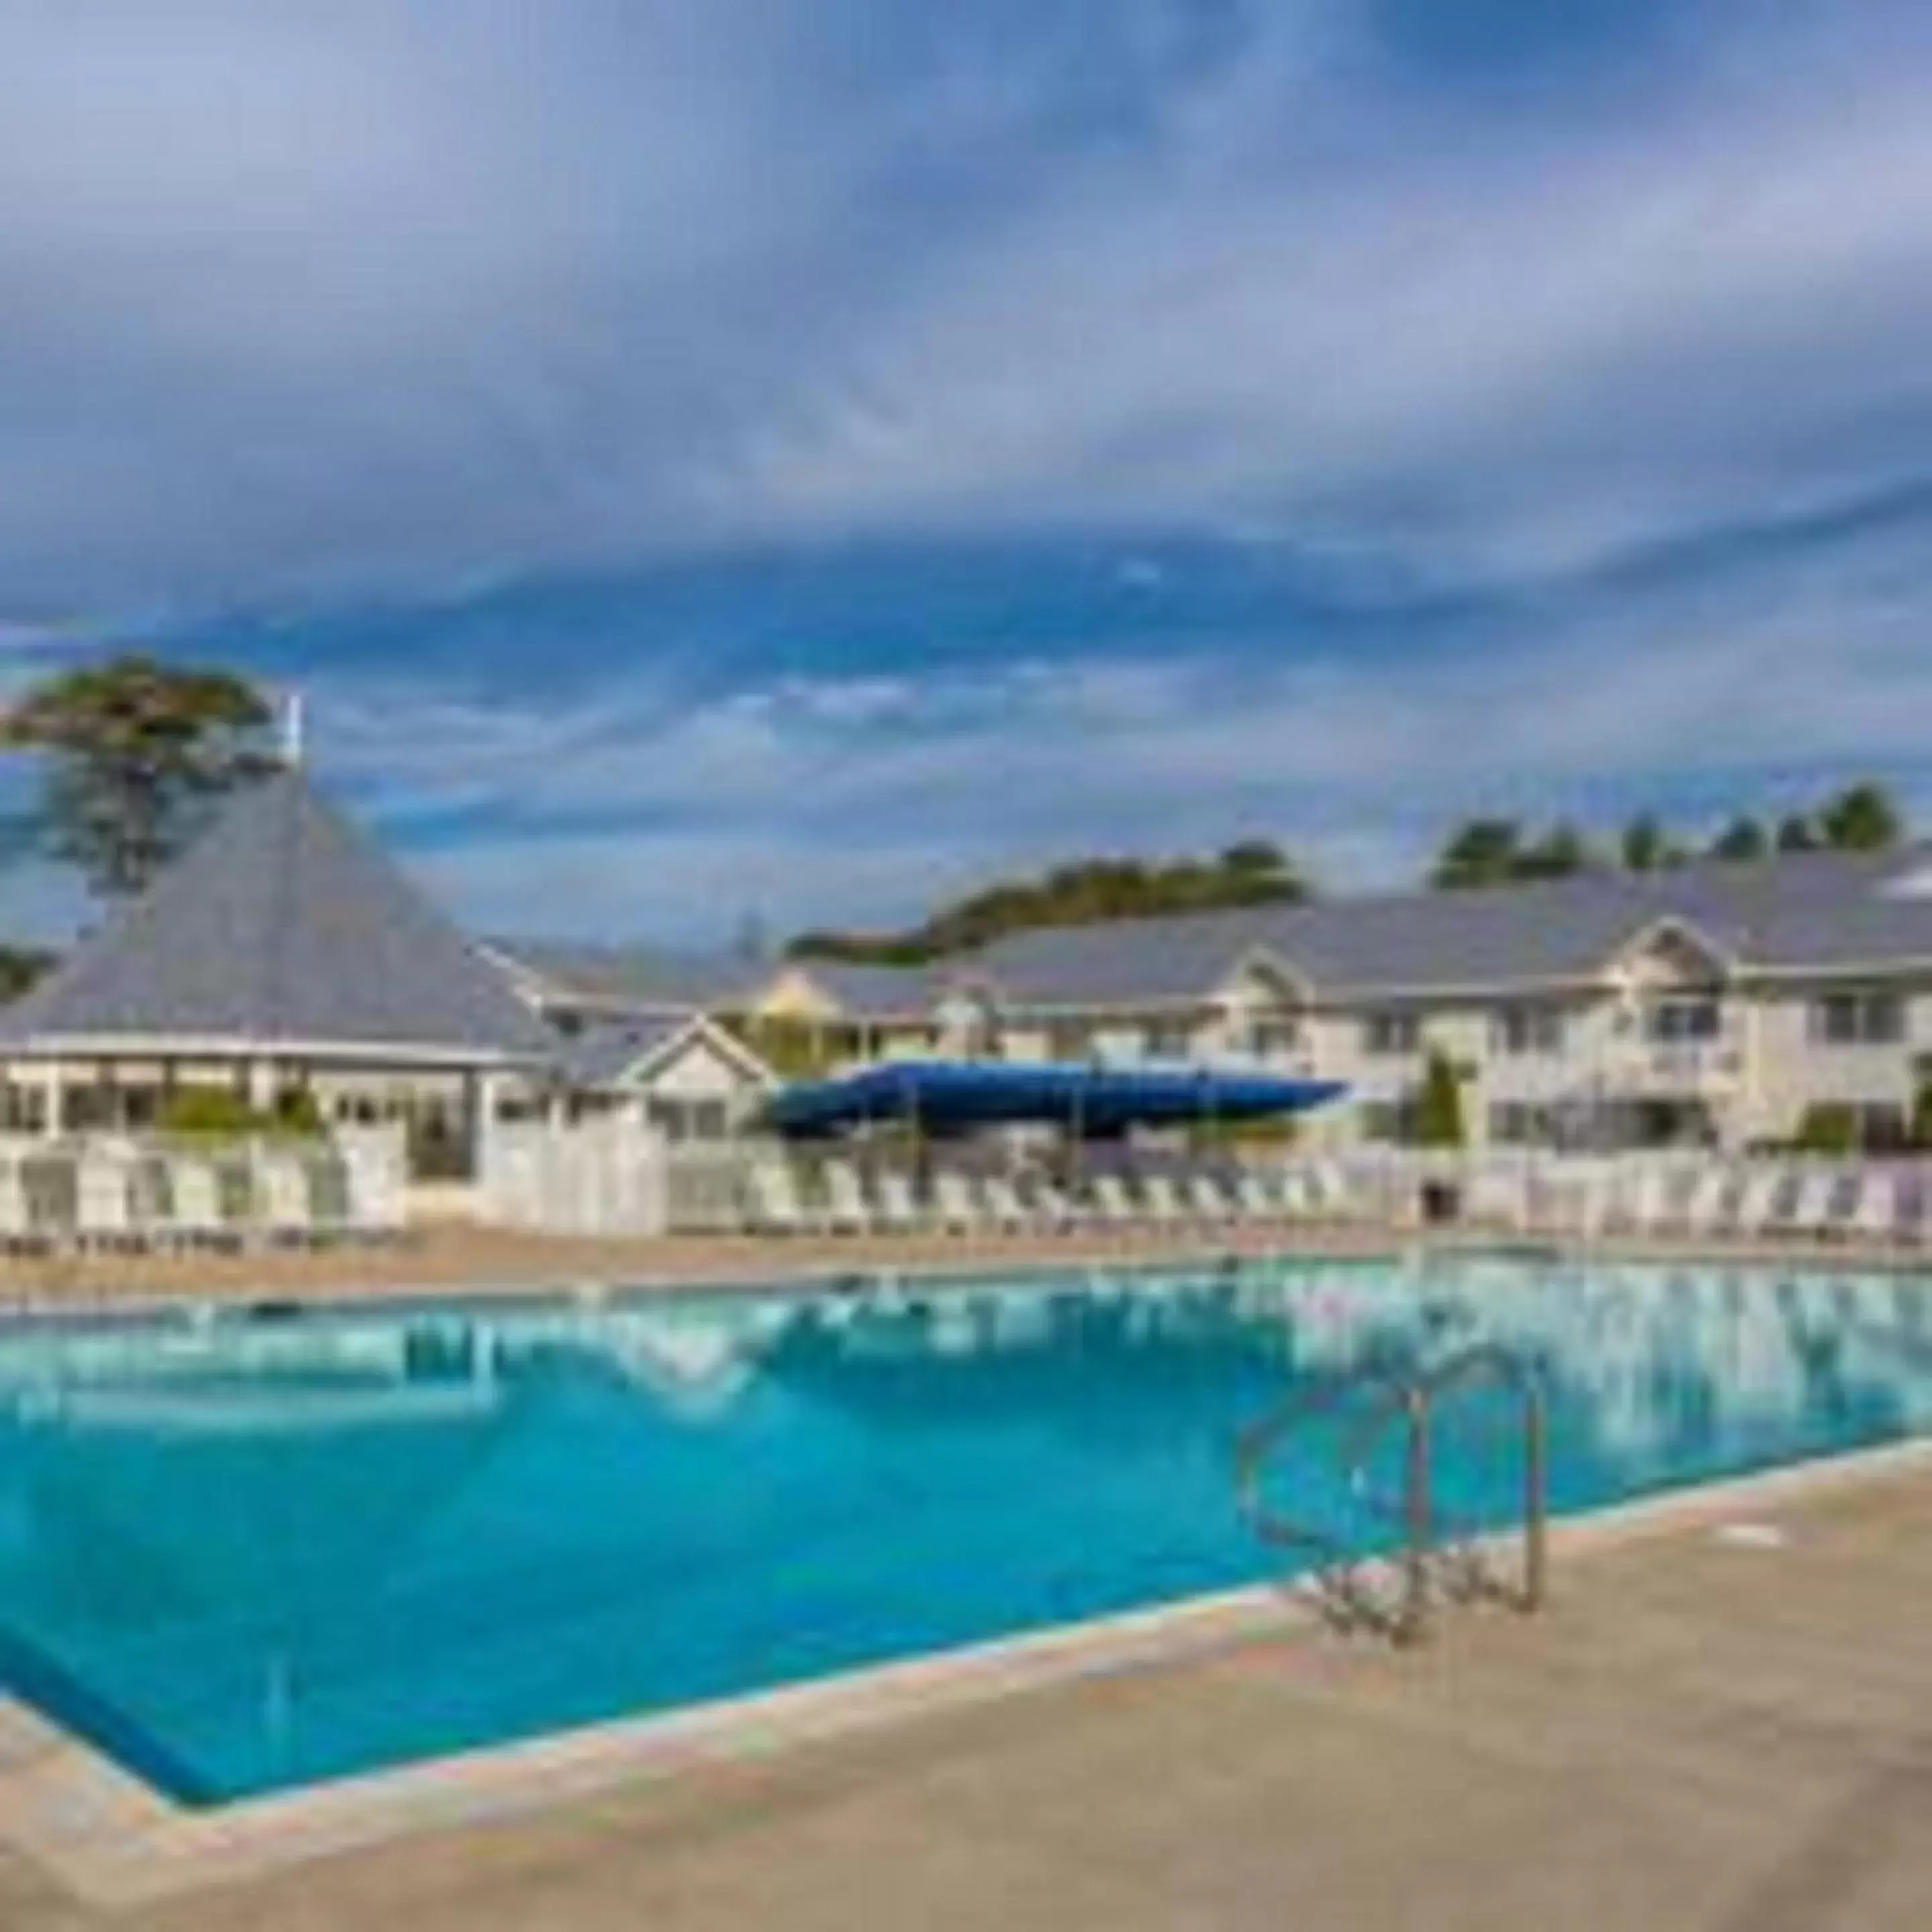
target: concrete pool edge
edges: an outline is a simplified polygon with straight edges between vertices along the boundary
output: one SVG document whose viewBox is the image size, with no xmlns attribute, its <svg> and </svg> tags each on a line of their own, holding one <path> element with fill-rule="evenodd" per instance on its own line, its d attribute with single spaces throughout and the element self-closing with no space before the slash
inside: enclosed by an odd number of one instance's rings
<svg viewBox="0 0 1932 1932">
<path fill-rule="evenodd" d="M 0 1698 L 0 1844 L 21 1852 L 90 1904 L 130 1905 L 272 1874 L 306 1862 L 422 1833 L 528 1815 L 644 1781 L 748 1762 L 1078 1679 L 1172 1664 L 1240 1643 L 1312 1628 L 1314 1611 L 1291 1587 L 1261 1585 L 909 1659 L 680 1710 L 612 1721 L 205 1810 L 182 1806 L 16 1700 Z M 1560 1558 L 1698 1527 L 1861 1483 L 1932 1469 L 1932 1438 L 1916 1438 L 1642 1498 L 1552 1524 L 1552 1552 Z"/>
<path fill-rule="evenodd" d="M 644 1252 L 634 1264 L 599 1254 L 574 1267 L 565 1258 L 474 1278 L 396 1276 L 262 1280 L 259 1285 L 158 1284 L 125 1288 L 0 1283 L 0 1331 L 8 1326 L 160 1319 L 189 1310 L 232 1316 L 260 1306 L 346 1312 L 403 1305 L 667 1293 L 750 1293 L 827 1287 L 855 1276 L 890 1278 L 932 1287 L 1011 1268 L 1073 1273 L 1090 1268 L 1151 1268 L 1259 1262 L 1383 1263 L 1447 1257 L 1669 1266 L 1790 1268 L 1807 1274 L 1850 1269 L 1889 1276 L 1932 1271 L 1932 1244 L 1766 1234 L 1754 1238 L 1520 1234 L 1480 1226 L 1428 1228 L 1388 1222 L 1340 1221 L 997 1237 L 857 1235 L 750 1238 L 720 1235 L 716 1264 Z"/>
</svg>

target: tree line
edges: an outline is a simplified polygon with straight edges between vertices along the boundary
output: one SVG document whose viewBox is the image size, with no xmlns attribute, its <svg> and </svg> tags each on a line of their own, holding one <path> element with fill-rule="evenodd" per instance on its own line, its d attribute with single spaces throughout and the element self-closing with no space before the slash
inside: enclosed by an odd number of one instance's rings
<svg viewBox="0 0 1932 1932">
<path fill-rule="evenodd" d="M 1209 858 L 1154 862 L 1130 858 L 1099 858 L 1059 866 L 1036 878 L 1000 883 L 957 900 L 907 932 L 884 934 L 817 931 L 800 934 L 788 949 L 790 956 L 911 966 L 978 947 L 1006 933 L 1036 927 L 1096 922 L 1167 914 L 1298 902 L 1309 896 L 1306 880 L 1282 850 L 1271 842 L 1249 839 Z"/>
<path fill-rule="evenodd" d="M 910 929 L 890 934 L 816 931 L 802 934 L 787 949 L 790 957 L 913 966 L 976 948 L 1015 931 L 1246 904 L 1298 902 L 1313 895 L 1309 877 L 1278 844 L 1256 839 L 1230 848 L 1215 859 L 1159 863 L 1106 858 L 1062 865 L 1034 878 L 997 884 L 948 905 Z M 1742 864 L 1806 851 L 1875 852 L 1893 848 L 1909 836 L 1904 813 L 1886 787 L 1867 780 L 1829 795 L 1814 809 L 1769 818 L 1740 814 L 1702 842 L 1678 832 L 1654 814 L 1640 813 L 1613 835 L 1594 836 L 1564 821 L 1536 830 L 1509 818 L 1475 817 L 1446 834 L 1426 874 L 1426 884 L 1438 891 L 1493 888 L 1598 872 L 1654 873 L 1701 862 Z"/>
<path fill-rule="evenodd" d="M 1449 890 L 1504 885 L 1610 869 L 1643 873 L 1675 869 L 1700 860 L 1721 862 L 1752 862 L 1772 856 L 1820 850 L 1868 852 L 1888 850 L 1908 836 L 1904 814 L 1886 787 L 1867 780 L 1829 796 L 1813 812 L 1792 812 L 1773 820 L 1748 814 L 1734 817 L 1703 844 L 1680 836 L 1653 813 L 1639 814 L 1609 842 L 1595 841 L 1566 822 L 1532 833 L 1514 819 L 1481 817 L 1465 821 L 1446 837 L 1428 875 L 1432 886 Z"/>
</svg>

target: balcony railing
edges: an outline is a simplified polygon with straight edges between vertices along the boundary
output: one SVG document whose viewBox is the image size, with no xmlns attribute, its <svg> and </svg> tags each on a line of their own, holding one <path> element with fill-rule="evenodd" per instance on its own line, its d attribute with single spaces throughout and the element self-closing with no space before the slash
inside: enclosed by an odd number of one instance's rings
<svg viewBox="0 0 1932 1932">
<path fill-rule="evenodd" d="M 1699 1041 L 1640 1040 L 1622 1047 L 1611 1056 L 1608 1070 L 1615 1076 L 1662 1081 L 1678 1086 L 1700 1088 L 1730 1084 L 1742 1076 L 1744 1063 L 1742 1046 L 1733 1039 L 1721 1038 Z"/>
</svg>

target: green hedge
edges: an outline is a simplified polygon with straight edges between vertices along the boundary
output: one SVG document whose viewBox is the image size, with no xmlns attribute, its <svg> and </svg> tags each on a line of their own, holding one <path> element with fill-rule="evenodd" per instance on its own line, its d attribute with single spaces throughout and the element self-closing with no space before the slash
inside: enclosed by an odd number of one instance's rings
<svg viewBox="0 0 1932 1932">
<path fill-rule="evenodd" d="M 1800 1120 L 1795 1141 L 1796 1150 L 1811 1154 L 1833 1156 L 1851 1155 L 1858 1151 L 1860 1144 L 1859 1122 L 1854 1110 L 1847 1106 L 1820 1102 L 1808 1108 Z"/>
<path fill-rule="evenodd" d="M 231 1088 L 185 1087 L 175 1090 L 164 1101 L 156 1124 L 163 1133 L 232 1138 L 271 1136 L 318 1138 L 326 1133 L 326 1126 L 314 1096 L 305 1089 L 285 1092 L 268 1110 L 256 1109 Z"/>
</svg>

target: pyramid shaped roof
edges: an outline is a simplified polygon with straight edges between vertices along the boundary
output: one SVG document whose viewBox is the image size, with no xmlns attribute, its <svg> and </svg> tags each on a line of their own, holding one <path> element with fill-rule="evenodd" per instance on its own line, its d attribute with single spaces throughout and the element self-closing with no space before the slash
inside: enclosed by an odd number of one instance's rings
<svg viewBox="0 0 1932 1932">
<path fill-rule="evenodd" d="M 394 1051 L 398 1058 L 478 1064 L 547 1056 L 554 1043 L 496 968 L 429 903 L 383 853 L 320 799 L 300 771 L 291 769 L 232 796 L 206 833 L 138 897 L 121 906 L 58 970 L 0 1015 L 0 1048 L 128 1047 Z"/>
</svg>

